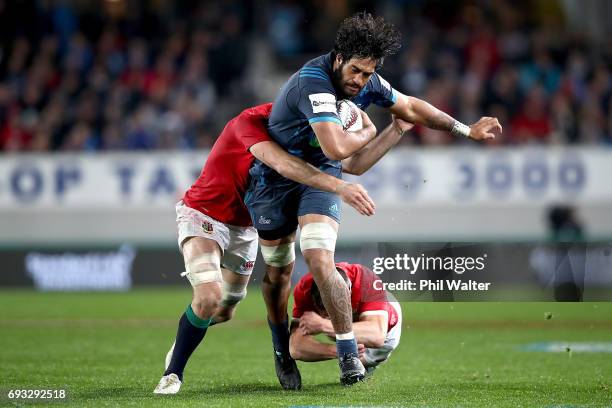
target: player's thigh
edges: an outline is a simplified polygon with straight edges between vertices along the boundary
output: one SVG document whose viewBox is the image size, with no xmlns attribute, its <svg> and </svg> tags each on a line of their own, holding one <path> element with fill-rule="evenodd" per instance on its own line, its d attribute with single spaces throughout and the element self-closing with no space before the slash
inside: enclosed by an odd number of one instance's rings
<svg viewBox="0 0 612 408">
<path fill-rule="evenodd" d="M 342 203 L 341 198 L 336 194 L 319 190 L 312 187 L 304 187 L 300 195 L 297 214 L 299 218 L 309 215 L 321 215 L 326 216 L 338 224 L 340 224 Z M 325 170 L 327 173 L 340 178 L 336 173 L 337 169 L 333 168 Z"/>
<path fill-rule="evenodd" d="M 250 275 L 239 274 L 229 270 L 223 268 L 221 269 L 222 275 L 223 283 L 231 285 L 240 285 L 247 286 L 250 279 Z"/>
<path fill-rule="evenodd" d="M 263 238 L 271 240 L 281 238 L 295 230 L 297 227 L 297 214 L 300 195 L 304 188 L 304 186 L 294 183 L 280 186 L 275 186 L 265 185 L 258 183 L 254 179 L 245 197 L 245 203 L 249 211 L 253 225 L 259 232 L 267 233 L 272 235 Z"/>
<path fill-rule="evenodd" d="M 217 243 L 221 253 L 225 250 L 230 240 L 230 232 L 227 225 L 211 217 L 185 205 L 181 200 L 176 206 L 176 218 L 178 234 L 178 243 L 180 251 L 183 252 L 183 248 L 185 243 L 195 237 L 200 238 L 206 241 L 197 240 L 199 246 L 203 248 L 207 245 L 215 246 L 208 241 L 213 241 Z"/>
<path fill-rule="evenodd" d="M 295 222 L 295 226 L 280 229 L 272 231 L 258 231 L 259 240 L 260 246 L 272 247 L 287 244 L 294 243 L 296 235 L 297 229 L 297 222 Z"/>
<path fill-rule="evenodd" d="M 228 226 L 229 232 L 229 241 L 221 259 L 221 267 L 237 274 L 246 276 L 250 276 L 253 270 L 257 255 L 258 245 L 258 238 L 257 231 L 252 227 L 248 227 Z"/>
<path fill-rule="evenodd" d="M 304 190 L 304 186 L 293 183 L 281 186 L 266 186 L 256 183 L 251 188 L 245 199 L 250 212 L 253 224 L 256 228 L 260 239 L 262 256 L 266 265 L 266 274 L 263 282 L 275 282 L 284 277 L 290 277 L 295 259 L 295 234 L 298 225 L 297 218 L 297 210 L 301 192 Z"/>
<path fill-rule="evenodd" d="M 235 308 L 238 303 L 246 296 L 246 290 L 250 276 L 253 270 L 257 254 L 258 244 L 258 239 L 256 230 L 252 227 L 248 227 L 228 226 L 230 236 L 229 243 L 221 259 L 223 283 L 222 290 L 222 296 L 220 304 L 222 310 L 220 313 L 230 319 L 232 314 L 226 314 Z"/>
<path fill-rule="evenodd" d="M 314 213 L 312 214 L 308 214 L 302 215 L 298 217 L 299 226 L 303 229 L 307 224 L 318 223 L 323 223 L 329 225 L 337 235 L 339 228 L 339 223 L 333 218 L 326 215 L 318 214 Z"/>
<path fill-rule="evenodd" d="M 220 262 L 222 251 L 220 246 L 217 241 L 207 238 L 193 236 L 185 239 L 181 246 L 183 256 L 185 263 L 191 262 L 195 259 L 200 258 L 204 255 L 208 254 L 211 261 Z"/>
<path fill-rule="evenodd" d="M 220 265 L 221 255 L 221 249 L 218 243 L 211 239 L 199 237 L 190 237 L 185 239 L 182 245 L 182 251 L 185 263 L 186 275 L 193 289 L 193 299 L 192 306 L 196 314 L 200 317 L 206 317 L 214 311 L 222 297 L 222 291 L 221 282 L 222 278 Z"/>
</svg>

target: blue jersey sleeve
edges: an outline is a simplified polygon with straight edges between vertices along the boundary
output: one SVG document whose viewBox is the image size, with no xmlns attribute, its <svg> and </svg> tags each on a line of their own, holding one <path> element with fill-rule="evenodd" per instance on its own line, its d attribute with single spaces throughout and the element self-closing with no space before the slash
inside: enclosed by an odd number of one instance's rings
<svg viewBox="0 0 612 408">
<path fill-rule="evenodd" d="M 397 92 L 392 88 L 388 82 L 377 73 L 374 73 L 371 78 L 369 82 L 369 88 L 368 90 L 371 95 L 371 102 L 377 105 L 382 107 L 387 108 L 395 104 L 397 97 Z"/>
<path fill-rule="evenodd" d="M 341 125 L 336 106 L 336 95 L 331 80 L 326 72 L 320 68 L 310 67 L 304 67 L 298 74 L 299 99 L 297 102 L 297 108 L 308 120 L 310 124 L 318 122 L 333 122 Z"/>
</svg>

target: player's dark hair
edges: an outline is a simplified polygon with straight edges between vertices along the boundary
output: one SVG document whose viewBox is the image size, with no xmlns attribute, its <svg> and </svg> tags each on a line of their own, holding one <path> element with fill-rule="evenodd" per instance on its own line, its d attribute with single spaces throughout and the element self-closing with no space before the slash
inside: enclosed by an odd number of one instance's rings
<svg viewBox="0 0 612 408">
<path fill-rule="evenodd" d="M 385 57 L 397 53 L 401 46 L 401 36 L 392 23 L 388 23 L 381 17 L 373 17 L 370 13 L 362 12 L 345 19 L 341 24 L 337 32 L 334 47 L 334 56 L 338 54 L 342 56 L 343 61 L 347 61 L 354 57 L 361 58 L 371 58 L 377 61 L 377 68 L 381 67 Z"/>
<path fill-rule="evenodd" d="M 316 307 L 321 310 L 325 310 L 325 308 L 321 296 L 319 289 L 314 280 L 313 279 L 311 290 L 311 294 L 313 302 Z M 350 280 L 346 274 L 346 272 L 340 268 L 336 268 L 337 271 L 346 283 L 350 291 L 351 284 Z"/>
</svg>

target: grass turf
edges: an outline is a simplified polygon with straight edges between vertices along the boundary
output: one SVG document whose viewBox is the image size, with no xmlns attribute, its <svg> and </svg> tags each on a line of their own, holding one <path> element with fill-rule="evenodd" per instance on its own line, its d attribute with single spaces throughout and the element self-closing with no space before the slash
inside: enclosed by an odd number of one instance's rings
<svg viewBox="0 0 612 408">
<path fill-rule="evenodd" d="M 520 351 L 523 344 L 545 341 L 612 341 L 612 303 L 403 303 L 404 321 L 402 342 L 388 362 L 379 368 L 371 380 L 348 389 L 339 386 L 336 362 L 300 364 L 304 389 L 299 392 L 282 392 L 275 377 L 263 302 L 256 288 L 252 288 L 246 300 L 241 303 L 235 321 L 212 328 L 186 368 L 184 388 L 176 396 L 156 396 L 151 393 L 162 372 L 164 356 L 174 337 L 177 320 L 189 301 L 189 290 L 174 288 L 165 290 L 135 290 L 128 293 L 38 293 L 30 291 L 0 291 L 0 366 L 3 372 L 0 387 L 4 395 L 10 389 L 68 389 L 69 400 L 37 405 L 108 406 L 208 406 L 213 407 L 334 406 L 471 407 L 589 407 L 612 406 L 612 353 L 544 353 Z M 5 396 L 0 403 L 8 406 L 35 405 L 31 402 L 8 401 Z"/>
</svg>

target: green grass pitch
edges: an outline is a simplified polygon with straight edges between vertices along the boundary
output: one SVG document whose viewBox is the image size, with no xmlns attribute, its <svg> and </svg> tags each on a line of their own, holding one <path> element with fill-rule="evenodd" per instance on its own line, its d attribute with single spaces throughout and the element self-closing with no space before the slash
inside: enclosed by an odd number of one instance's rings
<svg viewBox="0 0 612 408">
<path fill-rule="evenodd" d="M 127 293 L 38 293 L 31 291 L 0 291 L 0 345 L 1 389 L 4 395 L 11 389 L 68 389 L 68 401 L 36 404 L 42 406 L 116 406 L 213 407 L 336 406 L 423 407 L 591 407 L 612 406 L 612 353 L 551 353 L 522 351 L 521 346 L 529 343 L 551 341 L 574 342 L 612 342 L 612 303 L 403 303 L 404 324 L 401 344 L 387 363 L 380 367 L 371 380 L 350 388 L 340 387 L 336 362 L 300 364 L 304 389 L 299 392 L 282 391 L 275 377 L 263 302 L 257 288 L 252 287 L 246 300 L 241 303 L 235 321 L 212 328 L 186 368 L 184 386 L 177 396 L 156 396 L 151 393 L 162 373 L 164 357 L 174 338 L 177 320 L 189 301 L 189 288 L 135 290 Z M 32 402 L 10 401 L 3 395 L 0 406 L 33 406 Z"/>
</svg>

